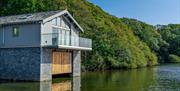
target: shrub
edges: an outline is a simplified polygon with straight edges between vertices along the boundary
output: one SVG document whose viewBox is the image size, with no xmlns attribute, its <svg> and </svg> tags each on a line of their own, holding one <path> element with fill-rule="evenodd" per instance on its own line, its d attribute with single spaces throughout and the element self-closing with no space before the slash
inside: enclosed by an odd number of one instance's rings
<svg viewBox="0 0 180 91">
<path fill-rule="evenodd" d="M 173 63 L 180 63 L 180 57 L 176 55 L 172 54 L 170 54 L 169 57 L 170 62 Z"/>
</svg>

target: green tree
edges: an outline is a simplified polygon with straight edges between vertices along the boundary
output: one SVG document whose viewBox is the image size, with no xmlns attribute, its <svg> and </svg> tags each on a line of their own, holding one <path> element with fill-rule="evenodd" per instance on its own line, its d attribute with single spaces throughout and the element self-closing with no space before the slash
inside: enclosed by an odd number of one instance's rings
<svg viewBox="0 0 180 91">
<path fill-rule="evenodd" d="M 82 61 L 83 69 L 88 70 L 100 70 L 109 69 L 130 68 L 136 68 L 140 67 L 156 65 L 157 63 L 157 57 L 153 51 L 149 48 L 147 44 L 140 40 L 141 39 L 134 35 L 134 31 L 130 30 L 127 25 L 123 23 L 120 19 L 105 12 L 99 7 L 85 0 L 24 0 L 6 0 L 3 5 L 4 5 L 0 15 L 9 15 L 25 13 L 39 12 L 44 11 L 57 10 L 68 9 L 85 31 L 81 36 L 86 37 L 93 39 L 93 50 L 90 52 L 86 52 L 87 57 Z M 153 40 L 157 41 L 159 40 L 153 37 L 151 38 L 153 39 L 146 39 L 146 37 L 141 34 L 144 39 L 144 41 L 150 42 L 149 44 L 153 43 L 152 47 L 156 49 L 159 49 L 159 42 L 157 43 Z M 143 34 L 146 34 L 148 36 L 155 36 L 150 33 L 147 33 L 143 30 Z M 159 36 L 158 33 L 156 36 Z"/>
</svg>

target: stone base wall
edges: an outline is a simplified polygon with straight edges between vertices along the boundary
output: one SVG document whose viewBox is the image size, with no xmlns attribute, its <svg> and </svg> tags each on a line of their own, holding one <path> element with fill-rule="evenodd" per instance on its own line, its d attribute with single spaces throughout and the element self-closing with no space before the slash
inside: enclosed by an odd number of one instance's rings
<svg viewBox="0 0 180 91">
<path fill-rule="evenodd" d="M 45 48 L 41 48 L 41 65 L 40 80 L 43 81 L 48 80 L 52 80 L 52 71 L 51 73 L 52 70 L 52 66 L 51 68 L 52 64 L 52 49 Z"/>
<path fill-rule="evenodd" d="M 0 49 L 0 79 L 5 79 L 20 80 L 24 80 L 39 81 L 40 79 L 40 63 L 41 57 L 40 59 L 41 49 L 39 48 L 3 48 L 5 49 Z"/>
<path fill-rule="evenodd" d="M 5 79 L 20 80 L 39 81 L 53 80 L 52 79 L 52 49 L 38 47 L 36 48 L 0 48 L 0 79 Z M 81 58 L 80 51 L 73 51 L 72 69 L 73 73 L 72 71 L 73 76 L 80 76 L 81 72 Z"/>
</svg>

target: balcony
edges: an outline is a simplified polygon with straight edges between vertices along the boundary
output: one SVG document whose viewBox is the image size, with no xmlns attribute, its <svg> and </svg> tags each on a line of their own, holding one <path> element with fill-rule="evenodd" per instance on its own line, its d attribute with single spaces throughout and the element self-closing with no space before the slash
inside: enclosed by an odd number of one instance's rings
<svg viewBox="0 0 180 91">
<path fill-rule="evenodd" d="M 44 47 L 53 47 L 51 48 L 57 47 L 55 48 L 70 49 L 85 50 L 92 50 L 92 40 L 90 39 L 80 37 L 76 36 L 62 35 L 64 34 L 54 33 L 45 33 L 47 34 L 42 34 L 41 41 L 41 45 Z"/>
</svg>

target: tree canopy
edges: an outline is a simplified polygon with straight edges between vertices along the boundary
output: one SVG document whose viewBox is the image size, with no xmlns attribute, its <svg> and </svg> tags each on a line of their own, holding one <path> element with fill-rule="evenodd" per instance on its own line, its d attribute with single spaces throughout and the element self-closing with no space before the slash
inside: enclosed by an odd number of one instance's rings
<svg viewBox="0 0 180 91">
<path fill-rule="evenodd" d="M 84 58 L 83 56 L 82 67 L 85 70 L 101 70 L 108 69 L 131 68 L 135 68 L 147 66 L 158 65 L 158 56 L 164 57 L 161 54 L 161 50 L 165 45 L 165 50 L 168 43 L 173 46 L 167 49 L 169 50 L 174 50 L 171 52 L 178 55 L 180 49 L 176 50 L 171 49 L 174 48 L 179 47 L 179 36 L 174 37 L 173 33 L 180 33 L 177 31 L 168 31 L 167 30 L 167 35 L 160 36 L 164 31 L 157 32 L 157 30 L 152 26 L 136 20 L 124 18 L 120 19 L 103 11 L 100 7 L 94 5 L 86 0 L 0 0 L 0 16 L 12 15 L 26 13 L 39 12 L 44 11 L 59 10 L 68 9 L 73 16 L 83 28 L 86 31 L 80 36 L 91 38 L 93 41 L 93 51 L 84 53 L 84 51 L 82 55 L 88 55 Z M 170 36 L 166 41 L 165 36 Z M 170 26 L 174 29 L 179 30 L 172 26 Z M 173 39 L 170 38 L 173 37 Z"/>
</svg>

